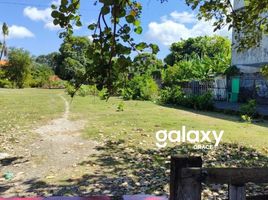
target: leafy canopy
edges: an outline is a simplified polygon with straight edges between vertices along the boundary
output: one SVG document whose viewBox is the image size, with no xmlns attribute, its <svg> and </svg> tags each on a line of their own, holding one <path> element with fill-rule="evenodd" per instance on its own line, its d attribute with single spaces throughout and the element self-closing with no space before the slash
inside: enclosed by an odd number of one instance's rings
<svg viewBox="0 0 268 200">
<path fill-rule="evenodd" d="M 268 20 L 267 16 L 268 6 L 268 0 L 245 0 L 245 6 L 236 10 L 233 5 L 231 0 L 186 0 L 186 3 L 194 10 L 198 10 L 198 15 L 199 19 L 211 20 L 215 21 L 214 22 L 215 31 L 221 29 L 227 25 L 229 29 L 234 28 L 235 32 L 235 38 L 237 42 L 236 48 L 241 51 L 254 47 L 259 46 L 264 32 L 268 33 Z M 235 3 L 242 0 L 234 0 Z"/>
<path fill-rule="evenodd" d="M 205 37 L 188 38 L 190 39 L 179 41 L 181 42 L 174 43 L 171 45 L 170 50 L 171 52 L 164 60 L 167 64 L 173 66 L 174 64 L 183 60 L 188 60 L 194 58 L 200 59 L 204 57 L 208 57 L 211 58 L 216 56 L 220 54 L 226 57 L 230 57 L 231 53 L 231 43 L 229 39 L 219 36 L 207 37 L 209 36 L 203 36 Z"/>
<path fill-rule="evenodd" d="M 132 29 L 137 34 L 141 34 L 143 31 L 139 21 L 142 9 L 142 6 L 139 2 L 130 0 L 99 0 L 94 2 L 94 5 L 101 7 L 97 18 L 97 22 L 89 25 L 87 28 L 93 32 L 92 36 L 93 38 L 92 46 L 90 49 L 90 59 L 92 60 L 91 64 L 93 69 L 99 69 L 99 74 L 102 78 L 103 86 L 108 88 L 109 93 L 112 94 L 116 89 L 113 80 L 113 69 L 117 62 L 121 63 L 125 63 L 129 62 L 131 52 L 135 51 L 139 53 L 147 48 L 151 49 L 153 53 L 157 53 L 159 50 L 157 46 L 153 44 L 147 44 L 143 42 L 136 44 L 131 36 Z M 77 26 L 83 26 L 78 13 L 80 6 L 80 0 L 61 0 L 60 7 L 52 6 L 54 10 L 51 14 L 54 19 L 54 24 L 59 25 L 66 30 L 60 36 L 69 38 L 73 33 L 73 24 Z M 88 79 L 88 70 L 83 78 Z"/>
</svg>

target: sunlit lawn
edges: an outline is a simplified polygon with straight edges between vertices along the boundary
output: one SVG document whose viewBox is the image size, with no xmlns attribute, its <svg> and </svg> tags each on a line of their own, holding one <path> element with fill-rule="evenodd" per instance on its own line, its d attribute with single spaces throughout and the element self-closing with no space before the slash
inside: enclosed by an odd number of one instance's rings
<svg viewBox="0 0 268 200">
<path fill-rule="evenodd" d="M 84 132 L 87 137 L 93 138 L 98 140 L 107 139 L 122 139 L 131 144 L 140 145 L 146 148 L 155 147 L 155 133 L 160 130 L 181 130 L 181 126 L 186 126 L 189 131 L 189 129 L 198 130 L 224 130 L 223 142 L 228 142 L 237 143 L 248 146 L 252 146 L 263 152 L 268 148 L 268 126 L 267 121 L 262 123 L 254 124 L 243 123 L 239 121 L 239 117 L 212 112 L 198 112 L 191 110 L 167 107 L 160 106 L 151 102 L 133 101 L 125 101 L 124 112 L 117 112 L 117 106 L 123 100 L 116 98 L 112 98 L 107 102 L 101 101 L 97 98 L 91 97 L 76 97 L 73 101 L 72 108 L 73 117 L 87 119 L 87 127 Z"/>
<path fill-rule="evenodd" d="M 201 130 L 225 130 L 223 138 L 224 142 L 233 142 L 248 146 L 252 146 L 263 152 L 268 146 L 268 126 L 267 122 L 255 124 L 240 123 L 238 116 L 233 116 L 210 112 L 197 112 L 190 110 L 167 107 L 160 106 L 151 102 L 135 101 L 128 101 L 124 102 L 124 112 L 117 112 L 117 106 L 122 100 L 118 98 L 110 98 L 108 102 L 99 100 L 97 97 L 75 97 L 71 104 L 71 118 L 75 120 L 80 119 L 86 120 L 87 124 L 83 134 L 87 138 L 94 139 L 100 141 L 107 139 L 113 140 L 124 139 L 127 143 L 148 148 L 155 147 L 155 132 L 159 130 L 180 130 L 183 125 L 188 129 Z M 24 89 L 22 90 L 10 90 L 0 89 L 0 133 L 4 134 L 24 130 L 29 130 L 50 119 L 58 117 L 63 113 L 64 107 L 64 103 L 58 94 L 63 94 L 63 90 Z M 69 97 L 65 96 L 70 101 Z"/>
<path fill-rule="evenodd" d="M 0 143 L 2 143 L 5 138 L 10 138 L 9 136 L 15 137 L 19 134 L 29 134 L 30 138 L 30 130 L 35 127 L 42 123 L 44 123 L 48 120 L 52 119 L 61 115 L 64 109 L 64 104 L 61 98 L 56 94 L 62 93 L 63 95 L 63 90 L 53 90 L 31 89 L 24 89 L 20 90 L 14 89 L 0 89 Z M 13 138 L 14 140 L 17 138 Z"/>
</svg>

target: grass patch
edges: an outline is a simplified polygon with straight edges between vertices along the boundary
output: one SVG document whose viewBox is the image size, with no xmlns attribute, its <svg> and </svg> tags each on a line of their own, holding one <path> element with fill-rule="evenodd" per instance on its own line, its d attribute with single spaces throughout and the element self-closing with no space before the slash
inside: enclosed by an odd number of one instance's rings
<svg viewBox="0 0 268 200">
<path fill-rule="evenodd" d="M 201 130 L 224 130 L 225 132 L 223 138 L 223 142 L 238 143 L 245 146 L 257 148 L 260 151 L 267 153 L 268 141 L 268 131 L 267 122 L 255 124 L 242 123 L 239 119 L 239 117 L 212 112 L 197 112 L 193 110 L 168 107 L 159 106 L 151 102 L 135 101 L 128 101 L 124 102 L 124 112 L 117 112 L 117 106 L 123 100 L 116 98 L 112 98 L 107 102 L 101 101 L 97 98 L 91 97 L 75 97 L 71 106 L 71 111 L 73 115 L 73 118 L 81 118 L 87 120 L 87 127 L 84 132 L 86 137 L 103 141 L 124 139 L 127 143 L 142 146 L 148 148 L 155 147 L 155 132 L 159 130 L 180 130 L 182 126 L 186 126 L 188 129 Z"/>
<path fill-rule="evenodd" d="M 61 90 L 54 90 L 32 89 L 25 89 L 21 90 L 13 89 L 0 89 L 0 140 L 1 146 L 7 142 L 16 142 L 18 136 L 24 134 L 30 134 L 29 130 L 43 122 L 56 117 L 60 116 L 64 110 L 64 104 L 62 100 L 58 94 L 62 94 L 64 92 Z"/>
</svg>

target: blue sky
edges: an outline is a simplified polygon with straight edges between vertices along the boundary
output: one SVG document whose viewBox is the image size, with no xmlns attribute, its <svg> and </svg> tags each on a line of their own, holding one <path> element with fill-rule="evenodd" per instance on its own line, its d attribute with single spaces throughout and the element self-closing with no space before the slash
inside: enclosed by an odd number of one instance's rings
<svg viewBox="0 0 268 200">
<path fill-rule="evenodd" d="M 34 55 L 46 54 L 55 51 L 57 51 L 62 41 L 58 37 L 60 30 L 58 27 L 53 26 L 51 17 L 50 16 L 50 5 L 53 1 L 57 2 L 60 0 L 0 0 L 0 6 L 1 10 L 0 15 L 0 25 L 5 21 L 9 26 L 10 30 L 10 34 L 7 42 L 9 46 L 21 47 L 27 49 Z M 169 0 L 169 2 L 161 4 L 159 0 L 141 0 L 143 7 L 142 21 L 143 31 L 142 35 L 139 36 L 133 35 L 137 42 L 144 41 L 158 44 L 160 48 L 159 57 L 163 58 L 168 54 L 170 44 L 181 39 L 186 39 L 190 37 L 195 37 L 201 35 L 213 35 L 213 29 L 210 22 L 198 21 L 194 13 L 185 4 L 183 0 Z M 92 0 L 81 0 L 81 10 L 80 10 L 84 27 L 74 31 L 76 35 L 81 35 L 90 36 L 90 32 L 86 28 L 89 23 L 96 20 L 96 17 L 98 13 L 98 8 L 93 5 Z M 230 37 L 230 33 L 225 29 L 217 33 L 218 34 Z"/>
</svg>

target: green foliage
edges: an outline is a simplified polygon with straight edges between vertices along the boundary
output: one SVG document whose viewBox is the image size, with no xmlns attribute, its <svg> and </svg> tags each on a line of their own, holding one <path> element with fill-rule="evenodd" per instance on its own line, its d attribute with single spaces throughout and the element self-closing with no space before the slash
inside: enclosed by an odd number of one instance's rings
<svg viewBox="0 0 268 200">
<path fill-rule="evenodd" d="M 80 96 L 84 97 L 90 95 L 97 96 L 99 92 L 96 86 L 97 85 L 82 85 L 77 92 L 77 95 Z"/>
<path fill-rule="evenodd" d="M 154 100 L 157 98 L 158 92 L 158 85 L 157 85 L 152 77 L 144 75 L 140 76 L 136 76 L 128 82 L 126 87 L 122 90 L 122 95 L 124 100 L 131 100 L 129 99 L 138 100 Z"/>
<path fill-rule="evenodd" d="M 117 106 L 117 110 L 115 111 L 119 112 L 123 112 L 124 110 L 125 105 L 124 102 L 120 102 Z"/>
<path fill-rule="evenodd" d="M 235 66 L 230 66 L 225 70 L 224 74 L 226 74 L 228 76 L 232 76 L 239 75 L 240 71 L 239 68 L 238 68 Z"/>
<path fill-rule="evenodd" d="M 231 63 L 231 45 L 229 40 L 225 38 L 218 36 L 209 37 L 205 36 L 205 37 L 190 38 L 177 43 L 172 44 L 171 49 L 171 53 L 166 57 L 165 61 L 168 65 L 167 64 L 167 69 L 162 72 L 163 82 L 165 86 L 171 86 L 180 82 L 186 81 L 197 80 L 209 80 L 214 76 L 218 74 L 223 74 L 229 67 Z"/>
<path fill-rule="evenodd" d="M 221 55 L 222 58 L 226 57 L 230 57 L 231 53 L 231 43 L 229 39 L 219 36 L 207 37 L 209 36 L 203 36 L 205 37 L 188 38 L 190 39 L 179 41 L 181 42 L 174 43 L 171 45 L 170 50 L 171 52 L 164 60 L 168 65 L 173 66 L 174 64 L 183 60 L 201 59 L 204 57 L 213 58 L 217 56 L 217 55 Z"/>
<path fill-rule="evenodd" d="M 12 82 L 11 83 L 8 79 L 4 78 L 0 78 L 0 88 L 12 88 L 13 87 Z"/>
<path fill-rule="evenodd" d="M 108 100 L 109 96 L 108 89 L 106 88 L 104 88 L 100 91 L 99 91 L 98 95 L 101 100 Z"/>
<path fill-rule="evenodd" d="M 245 115 L 251 118 L 253 118 L 257 116 L 257 105 L 256 100 L 249 100 L 247 104 L 241 106 L 240 109 L 241 116 Z"/>
<path fill-rule="evenodd" d="M 167 86 L 171 86 L 175 84 L 177 84 L 181 82 L 195 80 L 209 80 L 213 77 L 218 74 L 222 74 L 227 70 L 230 65 L 230 57 L 225 57 L 221 55 L 215 55 L 215 57 L 211 58 L 207 56 L 202 57 L 204 58 L 198 59 L 199 58 L 188 60 L 183 60 L 174 64 L 173 66 L 168 66 L 167 69 L 162 72 L 162 76 L 164 85 Z"/>
<path fill-rule="evenodd" d="M 267 32 L 268 28 L 268 19 L 264 13 L 267 13 L 268 0 L 261 0 L 263 1 L 256 0 L 252 0 L 248 1 L 242 9 L 235 9 L 232 4 L 232 1 L 228 0 L 217 1 L 205 0 L 186 0 L 186 3 L 194 10 L 198 10 L 199 14 L 199 19 L 210 20 L 214 20 L 214 24 L 215 30 L 219 30 L 226 26 L 230 29 L 234 27 L 237 34 L 235 34 L 235 38 L 237 41 L 236 47 L 240 50 L 245 50 L 254 47 L 259 46 L 263 35 L 263 32 Z"/>
<path fill-rule="evenodd" d="M 160 78 L 161 72 L 162 67 L 163 69 L 163 64 L 161 60 L 157 58 L 154 54 L 147 53 L 143 53 L 138 55 L 134 58 L 134 59 L 130 68 L 129 73 L 133 75 L 142 75 L 146 74 L 147 75 L 156 77 Z"/>
<path fill-rule="evenodd" d="M 116 68 L 118 58 L 121 63 L 128 63 L 129 61 L 131 52 L 134 51 L 140 52 L 147 48 L 151 49 L 153 53 L 157 53 L 160 49 L 155 45 L 151 44 L 147 44 L 143 42 L 136 44 L 130 34 L 133 30 L 137 34 L 142 34 L 142 28 L 139 21 L 141 13 L 142 7 L 140 3 L 136 1 L 125 1 L 127 0 L 119 1 L 118 0 L 112 1 L 106 1 L 100 0 L 93 3 L 100 8 L 96 23 L 93 23 L 88 26 L 88 29 L 93 32 L 92 36 L 93 40 L 92 44 L 88 49 L 88 56 L 91 61 L 89 65 L 90 69 L 87 68 L 83 77 L 84 80 L 90 80 L 97 84 L 99 88 L 107 88 L 110 95 L 114 93 L 118 84 L 116 79 L 118 70 Z M 78 11 L 80 7 L 80 0 L 75 0 L 73 1 L 62 1 L 59 7 L 52 5 L 53 11 L 51 14 L 54 19 L 54 24 L 59 25 L 67 30 L 59 35 L 67 40 L 73 33 L 73 25 L 78 26 L 82 26 L 80 15 Z M 81 84 L 80 76 L 74 76 L 73 81 L 78 88 Z M 120 68 L 123 72 L 127 70 L 127 64 Z M 79 64 L 74 62 L 73 62 L 70 64 Z M 93 71 L 95 75 L 91 75 Z"/>
<path fill-rule="evenodd" d="M 7 76 L 9 77 L 10 81 L 14 82 L 14 83 L 17 87 L 22 88 L 28 85 L 31 79 L 31 77 L 32 61 L 29 52 L 26 51 L 22 49 L 11 49 L 9 53 L 9 65 L 7 68 Z"/>
<path fill-rule="evenodd" d="M 121 91 L 121 94 L 124 100 L 131 100 L 133 98 L 134 92 L 131 88 L 127 87 L 125 89 L 124 87 Z"/>
<path fill-rule="evenodd" d="M 0 88 L 12 88 L 12 84 L 8 79 L 6 75 L 6 71 L 5 70 L 0 68 Z"/>
<path fill-rule="evenodd" d="M 178 103 L 183 101 L 184 97 L 184 93 L 182 91 L 181 87 L 175 85 L 172 87 L 166 87 L 160 91 L 160 97 L 159 102 L 163 104 L 178 104 Z"/>
<path fill-rule="evenodd" d="M 51 80 L 50 82 L 50 78 L 54 73 L 51 68 L 46 65 L 42 64 L 35 63 L 33 68 L 32 69 L 31 75 L 32 79 L 30 85 L 32 87 L 49 87 Z"/>
<path fill-rule="evenodd" d="M 213 102 L 212 95 L 211 93 L 207 93 L 200 95 L 193 95 L 189 96 L 185 95 L 181 88 L 179 86 L 178 86 L 171 87 L 167 87 L 161 90 L 160 96 L 159 103 L 164 104 L 172 104 L 186 107 L 195 109 L 196 110 L 212 110 L 213 108 Z"/>
<path fill-rule="evenodd" d="M 50 53 L 46 55 L 41 55 L 35 58 L 35 62 L 39 64 L 48 66 L 50 68 L 55 72 L 55 71 L 57 67 L 58 65 L 59 67 L 59 61 L 60 53 L 56 52 L 51 52 L 53 53 Z"/>
<path fill-rule="evenodd" d="M 65 92 L 72 97 L 73 97 L 76 92 L 76 91 L 75 87 L 71 84 L 67 82 L 65 85 Z"/>
<path fill-rule="evenodd" d="M 84 37 L 67 37 L 61 45 L 60 50 L 60 54 L 57 58 L 57 65 L 55 71 L 56 73 L 61 79 L 70 81 L 71 80 L 76 82 L 76 84 L 82 84 L 86 82 L 86 80 L 84 80 L 84 76 L 86 72 L 86 69 L 89 65 L 91 61 L 90 60 L 88 55 L 88 51 L 91 44 L 91 43 L 88 38 Z"/>
<path fill-rule="evenodd" d="M 245 122 L 252 123 L 252 118 L 250 116 L 246 115 L 241 115 L 241 119 Z"/>
</svg>

